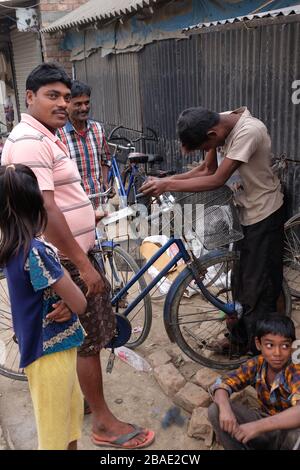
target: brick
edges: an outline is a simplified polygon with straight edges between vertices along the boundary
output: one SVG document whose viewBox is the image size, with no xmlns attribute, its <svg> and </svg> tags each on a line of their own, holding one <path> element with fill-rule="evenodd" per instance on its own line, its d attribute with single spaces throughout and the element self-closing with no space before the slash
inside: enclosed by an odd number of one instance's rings
<svg viewBox="0 0 300 470">
<path fill-rule="evenodd" d="M 199 407 L 193 410 L 191 418 L 188 427 L 187 435 L 191 437 L 204 440 L 206 446 L 210 447 L 213 442 L 213 429 L 208 419 L 207 408 Z"/>
<path fill-rule="evenodd" d="M 202 368 L 197 371 L 197 372 L 193 380 L 194 383 L 202 387 L 203 389 L 208 390 L 208 389 L 216 380 L 220 375 L 220 374 L 210 369 L 206 368 Z"/>
<path fill-rule="evenodd" d="M 166 351 L 162 350 L 158 351 L 157 351 L 148 356 L 148 359 L 151 364 L 153 368 L 153 369 L 159 366 L 169 363 L 171 360 L 171 358 Z"/>
<path fill-rule="evenodd" d="M 208 393 L 200 387 L 192 383 L 188 382 L 182 389 L 178 391 L 174 397 L 174 402 L 183 408 L 187 411 L 191 413 L 195 408 L 208 406 L 210 402 L 210 397 Z"/>
<path fill-rule="evenodd" d="M 166 395 L 172 397 L 185 385 L 185 381 L 184 377 L 180 374 L 173 364 L 164 364 L 154 369 L 154 376 Z"/>
</svg>

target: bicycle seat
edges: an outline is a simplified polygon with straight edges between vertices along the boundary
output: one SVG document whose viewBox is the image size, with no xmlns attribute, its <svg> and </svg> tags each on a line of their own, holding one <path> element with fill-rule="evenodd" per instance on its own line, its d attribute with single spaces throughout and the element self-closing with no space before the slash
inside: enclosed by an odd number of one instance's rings
<svg viewBox="0 0 300 470">
<path fill-rule="evenodd" d="M 152 163 L 159 162 L 163 161 L 163 157 L 159 156 L 161 155 L 153 154 L 146 154 L 138 152 L 133 152 L 135 153 L 130 153 L 128 156 L 128 161 L 131 163 Z"/>
</svg>

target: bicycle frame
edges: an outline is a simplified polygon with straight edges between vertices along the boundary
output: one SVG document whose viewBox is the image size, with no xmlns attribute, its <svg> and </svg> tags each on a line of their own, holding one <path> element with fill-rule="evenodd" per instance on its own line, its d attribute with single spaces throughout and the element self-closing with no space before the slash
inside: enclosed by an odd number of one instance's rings
<svg viewBox="0 0 300 470">
<path fill-rule="evenodd" d="M 176 265 L 179 260 L 183 259 L 186 264 L 192 271 L 194 275 L 194 278 L 199 288 L 207 300 L 213 305 L 227 314 L 230 315 L 235 311 L 233 303 L 225 303 L 211 294 L 206 288 L 199 276 L 199 274 L 196 262 L 192 259 L 185 247 L 183 241 L 180 239 L 175 239 L 171 238 L 165 245 L 161 247 L 139 271 L 112 299 L 112 305 L 115 306 L 120 299 L 121 299 L 128 289 L 132 287 L 147 270 L 160 258 L 163 253 L 165 253 L 170 246 L 175 243 L 179 250 L 177 254 L 174 257 L 160 272 L 136 298 L 136 299 L 132 301 L 122 313 L 127 316 L 150 291 L 169 271 L 172 267 Z M 201 264 L 201 258 L 198 262 Z"/>
<path fill-rule="evenodd" d="M 114 154 L 111 160 L 111 167 L 108 177 L 109 183 L 113 177 L 114 178 L 121 201 L 122 208 L 127 206 L 126 202 L 132 187 L 135 193 L 134 196 L 136 196 L 136 193 L 134 184 L 134 180 L 135 176 L 138 171 L 138 166 L 135 164 L 131 166 L 132 170 L 130 176 L 128 184 L 126 188 L 122 179 L 117 160 Z"/>
</svg>

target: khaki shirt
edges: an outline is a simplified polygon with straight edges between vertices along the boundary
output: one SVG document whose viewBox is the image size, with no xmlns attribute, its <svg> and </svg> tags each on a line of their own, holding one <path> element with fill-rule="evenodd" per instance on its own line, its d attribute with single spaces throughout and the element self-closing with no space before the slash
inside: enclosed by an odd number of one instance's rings
<svg viewBox="0 0 300 470">
<path fill-rule="evenodd" d="M 221 155 L 229 159 L 242 162 L 239 168 L 234 175 L 236 180 L 237 174 L 239 179 L 238 189 L 235 193 L 235 200 L 239 210 L 241 225 L 252 225 L 263 220 L 280 208 L 283 203 L 283 196 L 279 179 L 273 172 L 271 166 L 271 141 L 266 126 L 258 119 L 253 117 L 246 107 L 243 107 L 227 113 L 236 113 L 242 115 L 226 139 L 225 143 L 221 150 Z"/>
</svg>

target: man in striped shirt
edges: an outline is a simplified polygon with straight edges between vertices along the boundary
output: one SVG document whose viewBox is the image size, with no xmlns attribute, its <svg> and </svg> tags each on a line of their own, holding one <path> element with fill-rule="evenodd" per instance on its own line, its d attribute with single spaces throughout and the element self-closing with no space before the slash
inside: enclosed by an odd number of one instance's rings
<svg viewBox="0 0 300 470">
<path fill-rule="evenodd" d="M 86 84 L 79 81 L 73 81 L 71 91 L 71 101 L 68 108 L 69 120 L 63 128 L 58 129 L 57 134 L 62 141 L 67 147 L 72 158 L 77 164 L 78 169 L 82 179 L 82 184 L 85 191 L 88 195 L 102 192 L 103 188 L 108 186 L 108 172 L 110 165 L 110 155 L 103 128 L 100 123 L 89 118 L 91 88 Z"/>
</svg>

